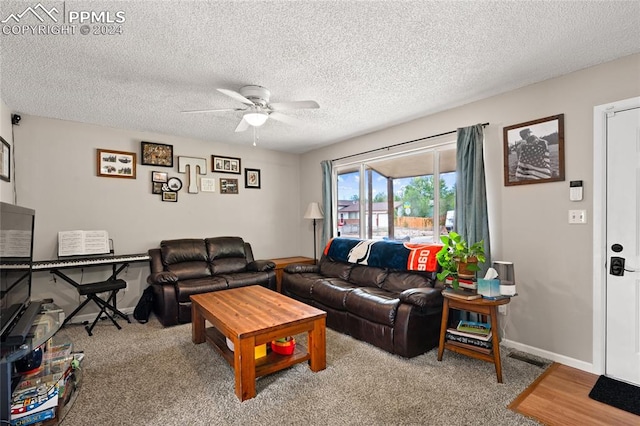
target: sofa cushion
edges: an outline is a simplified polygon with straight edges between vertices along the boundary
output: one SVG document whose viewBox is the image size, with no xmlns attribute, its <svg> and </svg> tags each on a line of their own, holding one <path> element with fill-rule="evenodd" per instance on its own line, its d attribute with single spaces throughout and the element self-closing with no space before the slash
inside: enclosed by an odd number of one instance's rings
<svg viewBox="0 0 640 426">
<path fill-rule="evenodd" d="M 422 273 L 416 273 L 396 271 L 391 271 L 386 277 L 381 286 L 382 289 L 394 292 L 401 292 L 410 288 L 433 287 L 433 281 L 430 274 Z"/>
<path fill-rule="evenodd" d="M 242 258 L 224 258 L 213 260 L 210 265 L 212 273 L 216 275 L 220 274 L 237 273 L 246 271 L 247 264 L 246 260 L 243 256 Z"/>
<path fill-rule="evenodd" d="M 331 259 L 323 256 L 319 263 L 319 268 L 320 274 L 326 277 L 334 278 L 338 278 L 346 281 L 349 280 L 350 273 L 353 266 L 354 265 L 342 262 L 334 261 Z"/>
<path fill-rule="evenodd" d="M 324 279 L 323 276 L 316 273 L 305 273 L 301 274 L 297 273 L 284 273 L 282 279 L 282 286 L 283 292 L 296 296 L 308 299 L 312 298 L 312 288 L 315 282 Z M 311 264 L 306 266 L 312 266 Z"/>
<path fill-rule="evenodd" d="M 203 240 L 199 239 L 180 239 L 176 240 L 167 240 L 161 241 L 160 246 L 163 264 L 168 265 L 185 262 L 194 261 L 201 261 L 205 262 L 208 260 L 206 248 Z"/>
<path fill-rule="evenodd" d="M 237 237 L 214 237 L 212 238 L 206 238 L 204 241 L 206 245 L 206 248 L 209 259 L 212 260 L 221 258 L 238 257 L 246 258 L 243 238 Z"/>
<path fill-rule="evenodd" d="M 229 288 L 233 288 L 246 286 L 253 285 L 267 285 L 269 281 L 269 274 L 266 272 L 239 272 L 241 273 L 225 274 L 220 275 L 220 277 L 224 278 L 227 282 Z"/>
<path fill-rule="evenodd" d="M 379 287 L 385 279 L 388 273 L 386 269 L 357 265 L 352 268 L 349 278 L 349 281 L 360 286 L 373 287 Z"/>
<path fill-rule="evenodd" d="M 211 270 L 213 274 L 222 274 L 227 273 L 242 272 L 246 270 L 247 262 L 245 251 L 244 242 L 242 238 L 238 237 L 217 237 L 205 239 L 207 253 L 211 266 Z"/>
<path fill-rule="evenodd" d="M 182 281 L 176 284 L 176 295 L 178 302 L 182 303 L 185 302 L 190 302 L 189 296 L 197 294 L 209 292 L 226 289 L 228 288 L 227 281 L 222 277 L 208 277 L 210 278 L 191 279 L 186 281 Z"/>
<path fill-rule="evenodd" d="M 357 288 L 357 286 L 346 281 L 336 278 L 329 278 L 315 281 L 311 289 L 311 293 L 314 300 L 335 309 L 344 311 L 345 309 L 344 301 L 347 294 Z"/>
<path fill-rule="evenodd" d="M 346 309 L 349 313 L 376 323 L 390 326 L 394 326 L 397 308 L 400 303 L 397 293 L 391 292 L 376 288 L 368 287 L 370 288 L 360 288 L 352 290 L 346 295 L 345 302 Z"/>
<path fill-rule="evenodd" d="M 181 263 L 171 264 L 165 267 L 167 271 L 173 273 L 179 280 L 184 280 L 211 277 L 211 272 L 207 263 L 202 261 L 186 261 Z"/>
</svg>

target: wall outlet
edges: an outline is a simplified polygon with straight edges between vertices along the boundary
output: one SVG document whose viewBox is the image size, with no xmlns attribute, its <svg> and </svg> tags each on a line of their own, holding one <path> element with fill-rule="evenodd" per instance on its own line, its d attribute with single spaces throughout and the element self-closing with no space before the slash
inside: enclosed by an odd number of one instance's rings
<svg viewBox="0 0 640 426">
<path fill-rule="evenodd" d="M 569 210 L 569 215 L 568 220 L 570 224 L 583 224 L 587 223 L 586 210 Z"/>
<path fill-rule="evenodd" d="M 503 315 L 507 315 L 508 312 L 507 305 L 500 305 L 499 304 L 498 309 L 499 314 Z"/>
</svg>

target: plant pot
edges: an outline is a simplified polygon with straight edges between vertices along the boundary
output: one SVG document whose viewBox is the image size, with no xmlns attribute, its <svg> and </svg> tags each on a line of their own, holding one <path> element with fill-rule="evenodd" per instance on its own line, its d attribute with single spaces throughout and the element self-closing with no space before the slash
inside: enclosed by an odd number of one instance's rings
<svg viewBox="0 0 640 426">
<path fill-rule="evenodd" d="M 457 267 L 458 277 L 465 279 L 471 279 L 475 278 L 476 274 L 476 270 L 470 270 L 468 265 L 477 265 L 478 261 L 474 256 L 473 258 L 468 258 L 466 262 L 458 261 Z"/>
</svg>

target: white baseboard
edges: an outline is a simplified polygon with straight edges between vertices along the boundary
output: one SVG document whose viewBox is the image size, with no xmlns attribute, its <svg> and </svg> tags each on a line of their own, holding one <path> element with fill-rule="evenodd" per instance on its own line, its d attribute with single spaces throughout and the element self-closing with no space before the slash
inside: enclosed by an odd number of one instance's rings
<svg viewBox="0 0 640 426">
<path fill-rule="evenodd" d="M 541 349 L 506 339 L 502 339 L 501 345 L 550 360 L 556 362 L 581 370 L 591 373 L 596 374 L 593 364 Z"/>
</svg>

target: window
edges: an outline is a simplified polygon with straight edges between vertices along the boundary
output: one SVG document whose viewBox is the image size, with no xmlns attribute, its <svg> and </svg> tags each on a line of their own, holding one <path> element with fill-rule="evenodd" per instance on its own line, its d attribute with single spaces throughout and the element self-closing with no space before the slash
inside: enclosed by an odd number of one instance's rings
<svg viewBox="0 0 640 426">
<path fill-rule="evenodd" d="M 361 160 L 347 164 L 334 164 L 336 191 L 336 235 L 350 237 L 373 239 L 391 239 L 420 243 L 438 241 L 441 234 L 447 233 L 452 227 L 453 212 L 455 205 L 455 143 L 451 142 L 438 146 Z"/>
</svg>

